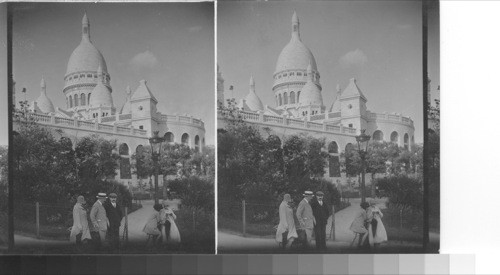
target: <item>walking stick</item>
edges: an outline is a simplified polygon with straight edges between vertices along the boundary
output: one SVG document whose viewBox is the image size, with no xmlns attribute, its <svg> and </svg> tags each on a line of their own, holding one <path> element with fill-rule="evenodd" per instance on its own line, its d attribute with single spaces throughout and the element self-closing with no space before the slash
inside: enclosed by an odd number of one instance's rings
<svg viewBox="0 0 500 275">
<path fill-rule="evenodd" d="M 332 215 L 332 223 L 330 233 L 330 239 L 334 241 L 335 241 L 335 217 L 336 216 Z"/>
<path fill-rule="evenodd" d="M 330 239 L 334 241 L 335 241 L 335 236 L 336 238 L 335 233 L 335 207 L 336 206 L 332 205 L 332 223 L 330 233 Z"/>
</svg>

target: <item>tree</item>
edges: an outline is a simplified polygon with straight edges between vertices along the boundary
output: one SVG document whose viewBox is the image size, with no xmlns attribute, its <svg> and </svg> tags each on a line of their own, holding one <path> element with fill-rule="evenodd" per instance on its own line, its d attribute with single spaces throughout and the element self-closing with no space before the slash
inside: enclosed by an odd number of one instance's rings
<svg viewBox="0 0 500 275">
<path fill-rule="evenodd" d="M 214 212 L 214 191 L 213 178 L 211 180 L 194 176 L 180 179 L 176 179 L 170 182 L 171 188 L 176 190 L 176 192 L 182 201 L 182 204 L 186 206 L 197 210 L 204 209 L 207 211 Z"/>
<path fill-rule="evenodd" d="M 95 179 L 100 180 L 111 179 L 115 177 L 118 166 L 119 155 L 116 152 L 117 143 L 116 140 L 107 140 L 95 134 L 94 135 L 83 137 L 77 144 L 75 150 L 76 161 L 78 166 L 78 177 L 81 179 Z"/>
<path fill-rule="evenodd" d="M 13 159 L 15 160 L 14 177 L 15 181 L 14 196 L 20 201 L 32 200 L 43 201 L 57 201 L 61 199 L 68 199 L 70 196 L 67 191 L 67 186 L 73 184 L 76 177 L 75 170 L 75 162 L 71 162 L 71 152 L 68 152 L 65 139 L 57 141 L 54 137 L 50 129 L 39 126 L 37 123 L 31 123 L 31 121 L 21 120 L 18 124 L 17 130 L 13 136 L 12 147 Z M 27 114 L 24 118 L 30 118 Z"/>
<path fill-rule="evenodd" d="M 8 194 L 8 150 L 7 146 L 0 146 L 0 212 L 2 211 L 6 212 L 7 208 Z"/>
<path fill-rule="evenodd" d="M 73 145 L 70 139 L 64 136 L 64 132 L 45 127 L 37 123 L 35 114 L 28 110 L 27 105 L 21 102 L 21 108 L 16 110 L 14 117 L 16 129 L 13 136 L 12 147 L 15 187 L 13 192 L 17 202 L 36 201 L 50 203 L 68 203 L 77 195 L 82 194 L 95 195 L 91 192 L 105 191 L 110 188 L 116 189 L 116 184 L 108 180 L 115 177 L 118 157 L 116 153 L 116 141 L 109 141 L 96 135 L 85 137 L 78 142 L 73 151 Z M 58 140 L 55 136 L 56 132 L 63 137 Z"/>
</svg>

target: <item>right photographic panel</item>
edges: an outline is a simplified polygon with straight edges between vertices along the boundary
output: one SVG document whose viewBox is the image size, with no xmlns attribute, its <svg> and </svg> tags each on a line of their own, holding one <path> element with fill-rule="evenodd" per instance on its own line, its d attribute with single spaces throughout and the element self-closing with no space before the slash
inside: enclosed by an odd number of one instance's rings
<svg viewBox="0 0 500 275">
<path fill-rule="evenodd" d="M 429 6 L 420 1 L 312 1 L 294 2 L 220 1 L 217 5 L 217 99 L 218 103 L 217 126 L 218 253 L 437 253 L 439 249 L 439 12 L 437 5 Z"/>
</svg>

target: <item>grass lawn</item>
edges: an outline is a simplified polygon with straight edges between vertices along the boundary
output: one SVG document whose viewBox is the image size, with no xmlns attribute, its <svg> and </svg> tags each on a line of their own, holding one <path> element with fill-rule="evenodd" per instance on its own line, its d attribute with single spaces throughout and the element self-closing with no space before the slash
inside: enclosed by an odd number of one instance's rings
<svg viewBox="0 0 500 275">
<path fill-rule="evenodd" d="M 423 218 L 421 214 L 407 215 L 403 214 L 403 225 L 401 229 L 400 224 L 400 219 L 399 210 L 390 208 L 383 210 L 383 215 L 382 221 L 386 229 L 389 241 L 397 241 L 412 242 L 421 243 L 423 238 Z"/>
<path fill-rule="evenodd" d="M 213 212 L 199 210 L 195 212 L 195 226 L 193 229 L 193 212 L 188 208 L 181 208 L 176 213 L 177 217 L 176 221 L 181 237 L 181 246 L 179 250 L 198 254 L 211 253 L 215 253 L 215 231 L 214 216 Z"/>
</svg>

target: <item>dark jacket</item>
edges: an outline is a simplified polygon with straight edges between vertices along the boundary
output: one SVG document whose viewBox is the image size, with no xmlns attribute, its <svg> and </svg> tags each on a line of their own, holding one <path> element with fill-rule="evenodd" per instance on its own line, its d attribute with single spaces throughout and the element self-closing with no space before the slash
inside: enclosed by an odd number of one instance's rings
<svg viewBox="0 0 500 275">
<path fill-rule="evenodd" d="M 329 217 L 330 215 L 330 206 L 326 203 L 324 199 L 323 200 L 323 205 L 320 205 L 316 198 L 311 201 L 311 205 L 316 222 L 317 225 L 326 225 Z"/>
<path fill-rule="evenodd" d="M 104 203 L 104 206 L 106 210 L 106 212 L 110 225 L 111 228 L 119 228 L 120 226 L 123 215 L 122 212 L 121 207 L 117 202 L 115 207 L 114 208 L 109 199 Z"/>
</svg>

